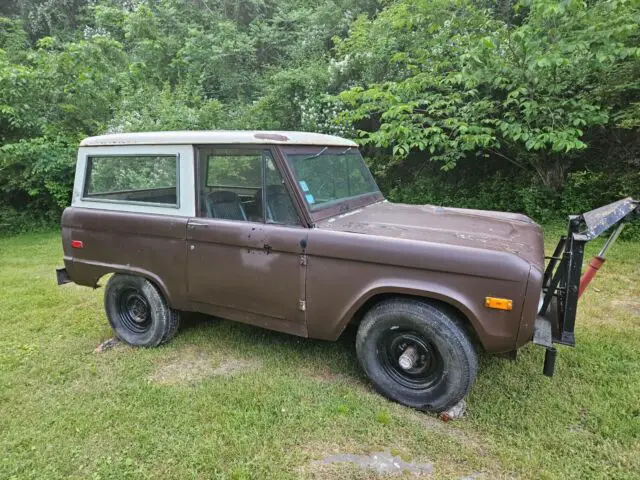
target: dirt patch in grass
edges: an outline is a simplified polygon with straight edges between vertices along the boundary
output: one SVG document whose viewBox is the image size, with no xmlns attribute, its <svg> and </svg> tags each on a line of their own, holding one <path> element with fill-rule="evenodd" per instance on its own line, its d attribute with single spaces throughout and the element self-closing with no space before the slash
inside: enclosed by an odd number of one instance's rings
<svg viewBox="0 0 640 480">
<path fill-rule="evenodd" d="M 415 476 L 425 474 L 431 474 L 434 466 L 430 463 L 423 463 L 406 461 L 399 456 L 394 456 L 387 450 L 366 455 L 359 455 L 346 453 L 340 454 L 330 455 L 313 463 L 316 465 L 347 464 L 353 465 L 359 470 L 380 475 L 394 475 L 410 473 Z"/>
<path fill-rule="evenodd" d="M 356 378 L 334 371 L 323 365 L 313 366 L 314 367 L 308 366 L 303 368 L 302 374 L 307 377 L 319 382 L 332 384 L 339 383 L 346 383 L 355 386 L 359 386 L 366 388 L 365 384 L 361 382 Z"/>
<path fill-rule="evenodd" d="M 347 478 L 355 480 L 390 479 L 418 479 L 449 478 L 457 480 L 479 480 L 485 478 L 508 478 L 499 470 L 494 470 L 485 468 L 477 469 L 470 468 L 464 464 L 448 463 L 445 455 L 445 461 L 427 458 L 422 455 L 414 456 L 410 454 L 404 449 L 388 448 L 378 451 L 362 451 L 360 446 L 351 448 L 331 449 L 331 451 L 320 456 L 314 455 L 315 459 L 311 460 L 305 465 L 297 469 L 298 478 L 323 479 Z"/>
<path fill-rule="evenodd" d="M 345 478 L 355 479 L 418 478 L 449 478 L 454 479 L 513 478 L 505 470 L 486 438 L 468 429 L 463 429 L 454 422 L 443 422 L 434 415 L 407 409 L 391 403 L 387 408 L 394 420 L 385 428 L 395 428 L 398 435 L 391 441 L 378 437 L 364 442 L 351 438 L 341 438 L 334 441 L 310 442 L 301 447 L 305 452 L 308 460 L 296 470 L 300 478 L 322 479 Z M 416 426 L 424 432 L 420 437 L 415 436 Z M 418 445 L 411 438 L 420 438 Z"/>
<path fill-rule="evenodd" d="M 258 363 L 250 361 L 241 359 L 227 358 L 221 363 L 213 371 L 213 376 L 230 376 L 241 373 L 258 369 Z"/>
<path fill-rule="evenodd" d="M 425 430 L 450 437 L 459 442 L 474 448 L 480 450 L 484 442 L 482 438 L 473 434 L 470 430 L 464 429 L 464 420 L 461 419 L 449 421 L 444 421 L 436 414 L 409 409 L 398 408 L 398 412 L 405 415 L 408 420 L 412 423 L 421 425 Z"/>
<path fill-rule="evenodd" d="M 432 414 L 414 411 L 408 414 L 415 422 L 419 423 L 428 431 L 447 436 L 467 449 L 479 457 L 483 458 L 487 468 L 494 473 L 492 478 L 497 478 L 498 474 L 494 472 L 501 472 L 503 469 L 499 461 L 493 455 L 485 437 L 479 435 L 471 429 L 464 428 L 464 420 L 456 421 L 446 422 Z M 478 475 L 477 472 L 472 475 Z"/>
<path fill-rule="evenodd" d="M 640 302 L 635 301 L 623 300 L 612 300 L 612 304 L 614 308 L 620 308 L 625 310 L 636 316 L 640 316 Z"/>
<path fill-rule="evenodd" d="M 432 478 L 433 466 L 430 460 L 413 458 L 405 451 L 394 447 L 392 448 L 371 449 L 357 442 L 349 441 L 338 444 L 327 443 L 321 444 L 312 442 L 302 447 L 308 455 L 309 460 L 297 469 L 297 478 L 324 479 L 347 478 L 355 480 L 364 480 L 388 478 Z"/>
<path fill-rule="evenodd" d="M 100 344 L 94 349 L 94 353 L 103 353 L 110 350 L 117 348 L 122 349 L 126 346 L 118 338 L 114 337 L 104 341 Z"/>
<path fill-rule="evenodd" d="M 190 384 L 199 382 L 211 377 L 221 376 L 226 377 L 253 371 L 260 367 L 257 362 L 230 357 L 214 358 L 206 351 L 191 349 L 184 349 L 177 355 L 162 361 L 150 377 L 151 382 L 163 385 Z"/>
</svg>

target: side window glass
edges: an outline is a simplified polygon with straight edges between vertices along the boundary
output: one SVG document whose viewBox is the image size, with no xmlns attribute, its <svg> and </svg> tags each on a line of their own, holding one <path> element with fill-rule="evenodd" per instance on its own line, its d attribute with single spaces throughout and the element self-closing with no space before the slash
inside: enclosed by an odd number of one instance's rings
<svg viewBox="0 0 640 480">
<path fill-rule="evenodd" d="M 220 149 L 200 155 L 200 182 L 199 195 L 201 217 L 218 218 L 230 220 L 260 222 L 264 221 L 275 224 L 300 225 L 299 219 L 282 177 L 269 151 L 255 150 Z"/>
<path fill-rule="evenodd" d="M 242 221 L 262 221 L 262 195 L 261 191 L 262 179 L 262 151 L 219 150 L 214 153 L 210 153 L 203 155 L 200 161 L 201 182 L 200 191 L 200 205 L 201 215 L 205 217 Z"/>
<path fill-rule="evenodd" d="M 91 200 L 131 203 L 140 203 L 163 206 L 178 206 L 178 157 L 174 155 L 104 155 L 100 156 L 89 156 L 87 160 L 87 167 L 83 198 Z"/>
<path fill-rule="evenodd" d="M 266 214 L 265 216 L 267 223 L 272 223 L 294 225 L 300 225 L 298 216 L 289 194 L 284 184 L 284 181 L 271 156 L 267 153 L 265 156 L 265 162 Z"/>
</svg>

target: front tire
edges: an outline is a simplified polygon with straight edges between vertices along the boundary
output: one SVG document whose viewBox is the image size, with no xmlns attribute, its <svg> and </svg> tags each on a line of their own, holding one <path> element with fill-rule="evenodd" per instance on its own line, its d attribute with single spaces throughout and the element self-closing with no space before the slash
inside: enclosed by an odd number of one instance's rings
<svg viewBox="0 0 640 480">
<path fill-rule="evenodd" d="M 477 356 L 460 320 L 454 312 L 427 302 L 413 299 L 398 298 L 377 303 L 365 316 L 357 333 L 356 348 L 359 361 L 375 388 L 388 398 L 404 405 L 426 411 L 440 412 L 453 406 L 468 394 L 475 380 L 477 369 Z"/>
<path fill-rule="evenodd" d="M 122 274 L 114 274 L 106 285 L 104 299 L 107 318 L 117 337 L 133 346 L 155 347 L 170 340 L 176 333 L 179 322 L 179 313 L 169 307 L 164 297 L 155 285 L 144 278 L 132 275 Z"/>
</svg>

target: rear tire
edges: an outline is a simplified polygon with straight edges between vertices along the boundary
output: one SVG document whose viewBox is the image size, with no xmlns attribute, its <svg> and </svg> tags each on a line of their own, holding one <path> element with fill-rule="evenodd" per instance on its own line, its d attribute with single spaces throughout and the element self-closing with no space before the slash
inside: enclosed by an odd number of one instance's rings
<svg viewBox="0 0 640 480">
<path fill-rule="evenodd" d="M 378 303 L 366 313 L 357 333 L 356 348 L 359 361 L 375 388 L 388 398 L 404 405 L 426 411 L 440 412 L 454 406 L 468 394 L 475 380 L 477 369 L 477 356 L 460 320 L 454 311 L 423 301 L 404 298 L 397 298 Z"/>
<path fill-rule="evenodd" d="M 107 318 L 117 337 L 129 344 L 136 346 L 153 347 L 169 341 L 176 333 L 179 323 L 179 313 L 169 307 L 164 297 L 157 287 L 144 278 L 138 276 L 123 274 L 114 274 L 106 285 L 104 299 Z"/>
</svg>

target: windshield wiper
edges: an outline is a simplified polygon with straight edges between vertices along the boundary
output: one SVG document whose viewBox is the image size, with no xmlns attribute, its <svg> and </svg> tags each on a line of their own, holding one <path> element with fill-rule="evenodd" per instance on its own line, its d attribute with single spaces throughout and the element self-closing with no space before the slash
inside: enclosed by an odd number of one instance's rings
<svg viewBox="0 0 640 480">
<path fill-rule="evenodd" d="M 311 159 L 316 158 L 323 154 L 329 147 L 325 147 L 317 153 L 309 156 L 297 161 L 303 161 Z M 352 145 L 336 155 L 340 156 L 345 154 L 348 152 L 353 149 Z"/>
<path fill-rule="evenodd" d="M 318 157 L 328 149 L 328 147 L 325 147 L 317 153 L 304 158 L 300 160 L 297 160 L 300 162 L 315 158 L 317 158 Z"/>
</svg>

